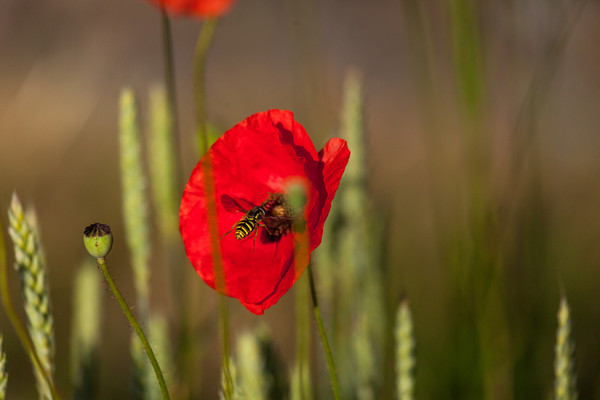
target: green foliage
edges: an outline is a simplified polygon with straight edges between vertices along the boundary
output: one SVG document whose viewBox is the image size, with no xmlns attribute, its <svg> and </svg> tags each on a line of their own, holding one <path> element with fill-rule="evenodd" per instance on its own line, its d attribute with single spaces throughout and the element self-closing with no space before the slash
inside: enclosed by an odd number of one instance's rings
<svg viewBox="0 0 600 400">
<path fill-rule="evenodd" d="M 569 306 L 566 297 L 562 296 L 557 316 L 558 322 L 558 326 L 556 336 L 554 369 L 555 375 L 555 400 L 575 400 L 578 398 L 577 393 L 577 379 L 575 369 L 575 346 L 571 336 L 571 322 Z"/>
<path fill-rule="evenodd" d="M 46 265 L 39 236 L 35 213 L 31 210 L 26 216 L 15 192 L 8 211 L 9 223 L 9 234 L 12 240 L 21 284 L 25 311 L 28 323 L 28 328 L 34 348 L 47 375 L 52 379 L 54 364 L 54 343 L 53 320 L 52 316 Z M 50 389 L 40 374 L 35 369 L 35 374 L 41 399 L 52 399 Z"/>
<path fill-rule="evenodd" d="M 101 318 L 101 286 L 98 272 L 93 261 L 87 259 L 77 271 L 74 282 L 72 327 L 71 338 L 71 373 L 74 390 L 73 399 L 92 399 L 96 397 L 98 385 L 100 337 L 102 331 L 100 322 Z"/>
<path fill-rule="evenodd" d="M 453 39 L 454 62 L 458 84 L 462 102 L 465 110 L 474 117 L 477 118 L 481 110 L 483 103 L 483 74 L 480 35 L 476 18 L 477 14 L 477 5 L 468 0 L 452 0 L 448 3 L 450 4 Z"/>
</svg>

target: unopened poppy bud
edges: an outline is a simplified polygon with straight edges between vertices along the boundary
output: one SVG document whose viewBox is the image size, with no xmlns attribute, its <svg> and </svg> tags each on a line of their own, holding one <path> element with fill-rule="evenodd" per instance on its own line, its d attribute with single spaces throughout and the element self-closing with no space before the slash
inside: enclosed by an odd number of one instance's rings
<svg viewBox="0 0 600 400">
<path fill-rule="evenodd" d="M 87 226 L 84 231 L 83 241 L 87 251 L 95 258 L 103 258 L 108 254 L 112 247 L 113 238 L 110 227 L 108 225 L 97 223 Z"/>
</svg>

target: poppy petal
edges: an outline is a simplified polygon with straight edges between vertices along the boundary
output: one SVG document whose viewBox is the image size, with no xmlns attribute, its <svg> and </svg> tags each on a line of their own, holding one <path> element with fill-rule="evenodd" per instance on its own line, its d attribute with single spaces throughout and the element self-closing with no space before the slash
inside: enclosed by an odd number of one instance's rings
<svg viewBox="0 0 600 400">
<path fill-rule="evenodd" d="M 219 17 L 227 13 L 230 9 L 234 1 L 235 0 L 150 0 L 151 2 L 164 7 L 170 13 L 206 18 L 212 18 Z"/>
<path fill-rule="evenodd" d="M 315 215 L 309 218 L 309 228 L 311 232 L 310 237 L 311 245 L 310 247 L 313 251 L 321 242 L 323 231 L 323 226 L 329 214 L 332 201 L 336 193 L 346 166 L 350 156 L 350 152 L 344 139 L 334 138 L 327 142 L 323 149 L 319 153 L 320 167 L 319 174 L 323 182 L 321 196 L 318 204 L 315 204 L 310 207 Z"/>
</svg>

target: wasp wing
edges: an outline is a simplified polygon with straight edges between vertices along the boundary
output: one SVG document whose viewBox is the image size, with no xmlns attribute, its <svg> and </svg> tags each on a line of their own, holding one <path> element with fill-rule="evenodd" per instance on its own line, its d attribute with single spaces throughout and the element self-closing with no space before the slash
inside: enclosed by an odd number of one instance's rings
<svg viewBox="0 0 600 400">
<path fill-rule="evenodd" d="M 221 203 L 227 212 L 239 212 L 246 213 L 253 207 L 250 202 L 240 198 L 236 199 L 231 196 L 227 195 L 221 195 Z M 241 203 L 246 204 L 250 206 L 243 207 Z"/>
</svg>

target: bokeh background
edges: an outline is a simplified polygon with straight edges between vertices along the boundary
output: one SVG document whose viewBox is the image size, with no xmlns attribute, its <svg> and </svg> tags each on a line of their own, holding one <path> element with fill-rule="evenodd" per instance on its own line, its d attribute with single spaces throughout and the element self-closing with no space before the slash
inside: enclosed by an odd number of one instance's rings
<svg viewBox="0 0 600 400">
<path fill-rule="evenodd" d="M 600 398 L 600 303 L 597 298 L 600 281 L 600 111 L 600 5 L 594 1 L 482 1 L 414 2 L 407 0 L 239 0 L 217 27 L 207 66 L 208 117 L 222 132 L 253 113 L 272 108 L 292 109 L 319 148 L 339 132 L 344 84 L 351 70 L 361 78 L 364 102 L 367 217 L 384 228 L 381 263 L 371 267 L 383 276 L 384 315 L 392 316 L 402 295 L 409 299 L 413 312 L 418 352 L 417 388 L 418 398 L 482 398 L 511 399 L 550 398 L 552 391 L 555 318 L 561 291 L 568 296 L 572 309 L 580 399 Z M 37 210 L 48 264 L 56 331 L 56 378 L 63 395 L 69 393 L 69 341 L 72 307 L 73 275 L 85 256 L 80 237 L 85 226 L 96 221 L 110 224 L 117 239 L 109 262 L 127 298 L 134 300 L 128 254 L 123 240 L 118 143 L 118 99 L 121 88 L 130 85 L 138 94 L 143 122 L 149 89 L 164 80 L 159 13 L 143 0 L 61 1 L 4 0 L 0 4 L 0 210 L 7 210 L 13 190 Z M 179 141 L 183 181 L 197 162 L 192 83 L 192 53 L 203 21 L 180 17 L 172 19 L 181 135 Z M 129 327 L 108 291 L 103 298 L 101 398 L 127 398 Z M 215 294 L 203 284 L 190 266 L 185 276 L 198 294 L 191 307 L 202 330 L 199 346 L 203 349 L 194 382 L 203 398 L 216 398 L 220 377 L 220 358 Z M 262 317 L 253 316 L 234 300 L 230 302 L 232 335 L 263 324 L 269 327 L 278 352 L 289 366 L 294 356 L 294 295 L 288 294 Z M 10 398 L 33 398 L 35 391 L 31 366 L 3 312 L 0 323 L 7 353 Z M 172 314 L 164 266 L 153 263 L 153 307 Z M 376 367 L 382 375 L 380 398 L 393 398 L 389 358 Z M 315 380 L 328 387 L 317 337 L 313 342 Z M 16 272 L 10 271 L 14 299 L 20 295 Z"/>
</svg>

